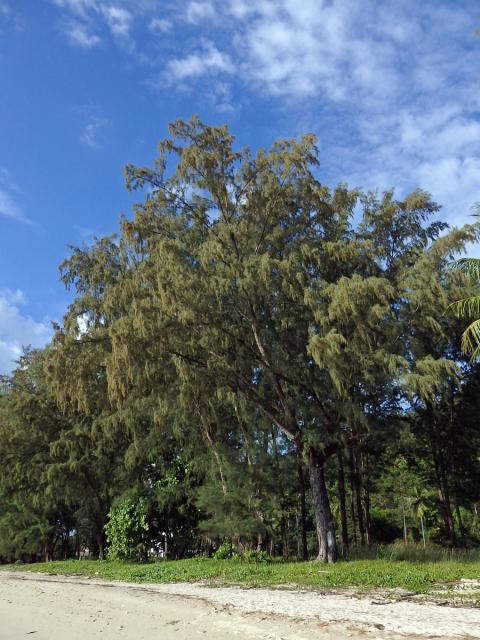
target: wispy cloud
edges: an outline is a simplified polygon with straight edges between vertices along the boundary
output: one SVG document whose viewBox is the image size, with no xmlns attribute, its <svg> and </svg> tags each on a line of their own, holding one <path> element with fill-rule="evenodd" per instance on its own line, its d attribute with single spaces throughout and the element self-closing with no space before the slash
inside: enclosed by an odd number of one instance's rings
<svg viewBox="0 0 480 640">
<path fill-rule="evenodd" d="M 0 374 L 7 374 L 14 368 L 15 362 L 21 354 L 23 346 L 43 347 L 50 338 L 52 333 L 49 323 L 45 320 L 40 322 L 33 319 L 29 315 L 24 313 L 22 308 L 27 302 L 24 293 L 20 290 L 0 289 Z"/>
<path fill-rule="evenodd" d="M 17 8 L 13 9 L 12 2 L 5 0 L 0 0 L 0 36 L 8 29 L 9 30 L 21 31 L 24 26 L 24 22 Z"/>
<path fill-rule="evenodd" d="M 105 118 L 95 116 L 91 116 L 84 128 L 81 137 L 81 142 L 91 149 L 96 150 L 100 149 L 104 140 L 105 130 L 112 124 L 109 120 Z"/>
<path fill-rule="evenodd" d="M 60 26 L 72 44 L 87 49 L 92 49 L 110 36 L 122 48 L 130 52 L 135 51 L 135 42 L 131 32 L 136 17 L 148 15 L 157 10 L 161 0 L 49 0 L 62 11 L 62 18 L 60 22 Z"/>
<path fill-rule="evenodd" d="M 31 226 L 39 226 L 36 222 L 32 220 L 25 215 L 22 207 L 18 201 L 18 188 L 14 182 L 9 172 L 4 168 L 0 167 L 0 215 Z"/>
<path fill-rule="evenodd" d="M 246 92 L 250 99 L 265 97 L 283 107 L 282 123 L 297 133 L 300 126 L 317 132 L 324 155 L 324 165 L 330 177 L 351 180 L 367 188 L 399 186 L 401 192 L 419 186 L 430 190 L 434 198 L 445 205 L 445 215 L 455 223 L 468 219 L 470 204 L 480 198 L 479 107 L 479 63 L 480 39 L 475 40 L 475 3 L 467 2 L 460 6 L 446 2 L 387 1 L 380 3 L 373 0 L 332 2 L 317 0 L 213 0 L 188 3 L 183 13 L 185 24 L 195 22 L 198 36 L 209 38 L 184 57 L 173 56 L 166 60 L 166 79 L 178 80 L 182 89 L 185 84 L 205 95 L 213 95 L 219 86 L 234 96 Z"/>
<path fill-rule="evenodd" d="M 157 17 L 150 20 L 148 27 L 150 31 L 154 34 L 164 34 L 170 31 L 173 27 L 173 23 L 170 19 L 160 18 Z"/>
<path fill-rule="evenodd" d="M 166 66 L 166 72 L 167 76 L 174 80 L 184 80 L 201 76 L 211 73 L 226 73 L 228 74 L 233 72 L 233 65 L 228 54 L 222 53 L 210 40 L 204 40 L 198 48 L 192 53 L 184 57 L 171 59 Z"/>
<path fill-rule="evenodd" d="M 92 30 L 90 26 L 77 20 L 70 20 L 62 25 L 62 29 L 65 34 L 73 45 L 75 45 L 85 49 L 91 49 L 101 42 L 101 38 L 94 32 Z"/>
<path fill-rule="evenodd" d="M 0 0 L 0 21 L 8 19 L 11 15 L 12 9 L 11 11 L 11 7 L 7 4 L 5 0 Z"/>
<path fill-rule="evenodd" d="M 133 16 L 127 9 L 117 6 L 110 5 L 101 8 L 103 16 L 113 37 L 123 46 L 129 50 L 133 50 L 135 46 L 130 32 L 132 27 L 133 20 Z"/>
<path fill-rule="evenodd" d="M 185 13 L 186 20 L 189 22 L 196 23 L 214 18 L 217 12 L 212 1 L 208 1 L 204 0 L 200 1 L 192 1 L 187 3 Z"/>
<path fill-rule="evenodd" d="M 70 18 L 81 22 L 87 30 L 78 32 L 77 45 L 95 47 L 101 38 L 112 37 L 118 44 L 132 43 L 136 21 L 158 37 L 135 44 L 152 86 L 189 91 L 195 96 L 214 105 L 218 112 L 230 112 L 244 101 L 262 101 L 281 115 L 281 122 L 271 136 L 313 130 L 318 134 L 323 157 L 322 170 L 329 181 L 346 179 L 367 188 L 397 186 L 404 191 L 419 185 L 426 188 L 444 205 L 447 217 L 457 223 L 468 219 L 469 205 L 480 197 L 479 107 L 480 97 L 479 38 L 474 38 L 478 6 L 473 0 L 455 4 L 448 0 L 411 0 L 378 2 L 374 0 L 233 0 L 171 0 L 167 3 L 156 0 L 53 0 Z M 92 122 L 83 140 L 93 148 L 99 127 Z M 153 57 L 148 47 L 160 41 Z"/>
</svg>

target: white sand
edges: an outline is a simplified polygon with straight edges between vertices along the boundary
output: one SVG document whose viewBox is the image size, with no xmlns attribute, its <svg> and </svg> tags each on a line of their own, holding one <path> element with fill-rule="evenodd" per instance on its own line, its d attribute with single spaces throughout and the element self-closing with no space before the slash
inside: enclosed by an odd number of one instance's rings
<svg viewBox="0 0 480 640">
<path fill-rule="evenodd" d="M 231 637 L 238 639 L 290 640 L 362 638 L 436 637 L 447 638 L 480 638 L 480 609 L 442 606 L 404 601 L 394 602 L 375 597 L 356 598 L 343 594 L 296 590 L 272 589 L 214 588 L 199 584 L 142 585 L 100 581 L 83 578 L 0 571 L 0 640 L 15 640 L 31 635 L 40 640 L 88 640 L 92 638 L 135 640 L 187 640 L 206 637 L 213 640 L 221 640 Z"/>
</svg>

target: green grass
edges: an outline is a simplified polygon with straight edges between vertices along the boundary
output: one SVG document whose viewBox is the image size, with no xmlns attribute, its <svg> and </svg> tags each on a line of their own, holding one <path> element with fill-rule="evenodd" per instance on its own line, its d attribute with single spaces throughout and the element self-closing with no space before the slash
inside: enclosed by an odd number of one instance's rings
<svg viewBox="0 0 480 640">
<path fill-rule="evenodd" d="M 331 588 L 356 587 L 360 589 L 376 589 L 401 588 L 419 593 L 427 593 L 435 584 L 452 582 L 464 578 L 480 579 L 480 563 L 451 560 L 439 562 L 419 562 L 379 559 L 341 561 L 334 565 L 327 566 L 312 562 L 288 562 L 272 561 L 255 563 L 238 560 L 220 560 L 199 558 L 174 561 L 157 561 L 143 564 L 112 561 L 74 560 L 26 565 L 12 565 L 3 567 L 10 569 L 96 577 L 112 580 L 148 583 L 186 582 L 203 581 L 218 584 L 239 584 L 253 587 L 288 585 Z"/>
</svg>

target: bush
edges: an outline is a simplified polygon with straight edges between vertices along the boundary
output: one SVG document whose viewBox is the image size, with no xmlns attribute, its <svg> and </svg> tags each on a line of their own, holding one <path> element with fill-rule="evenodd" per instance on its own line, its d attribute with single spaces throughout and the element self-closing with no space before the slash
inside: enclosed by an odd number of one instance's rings
<svg viewBox="0 0 480 640">
<path fill-rule="evenodd" d="M 246 549 L 243 553 L 241 557 L 243 561 L 255 563 L 267 562 L 271 559 L 269 555 L 263 550 L 257 551 L 250 549 Z"/>
<path fill-rule="evenodd" d="M 232 559 L 244 562 L 253 563 L 257 563 L 266 562 L 271 560 L 270 556 L 263 550 L 258 551 L 251 549 L 243 549 L 241 550 L 233 544 L 230 540 L 225 540 L 213 554 L 213 558 L 217 560 L 228 560 Z"/>
<path fill-rule="evenodd" d="M 105 530 L 109 544 L 108 553 L 108 559 L 137 560 L 147 560 L 147 547 L 149 540 L 149 526 L 147 520 L 148 513 L 147 502 L 141 498 L 135 501 L 129 499 L 119 503 L 110 510 Z"/>
<path fill-rule="evenodd" d="M 228 540 L 225 540 L 213 554 L 213 558 L 217 560 L 223 560 L 235 558 L 239 558 L 239 553 L 235 548 L 232 542 Z"/>
</svg>

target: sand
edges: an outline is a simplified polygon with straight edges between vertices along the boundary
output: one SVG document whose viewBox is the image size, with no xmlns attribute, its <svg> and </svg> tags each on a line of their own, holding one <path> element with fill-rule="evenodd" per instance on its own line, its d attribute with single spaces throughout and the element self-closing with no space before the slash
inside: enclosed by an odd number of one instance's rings
<svg viewBox="0 0 480 640">
<path fill-rule="evenodd" d="M 39 640 L 87 640 L 91 638 L 135 640 L 189 640 L 198 638 L 251 640 L 292 640 L 382 638 L 386 639 L 439 637 L 444 638 L 480 638 L 480 608 L 440 606 L 436 604 L 396 601 L 383 597 L 356 597 L 350 594 L 288 589 L 248 589 L 237 587 L 211 587 L 200 584 L 184 584 L 142 585 L 102 581 L 84 578 L 19 572 L 0 571 L 0 640 L 15 640 L 32 636 Z"/>
</svg>

